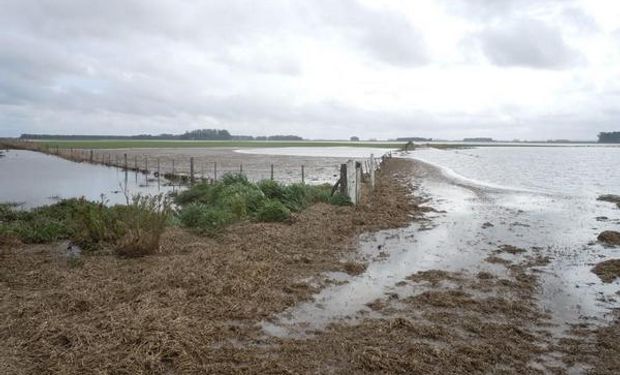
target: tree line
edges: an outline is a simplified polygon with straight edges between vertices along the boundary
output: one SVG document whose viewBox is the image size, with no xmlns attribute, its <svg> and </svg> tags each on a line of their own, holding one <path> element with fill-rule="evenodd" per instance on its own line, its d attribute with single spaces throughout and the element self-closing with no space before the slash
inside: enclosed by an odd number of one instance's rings
<svg viewBox="0 0 620 375">
<path fill-rule="evenodd" d="M 601 143 L 620 143 L 620 131 L 618 132 L 603 132 L 599 133 L 598 138 L 598 142 Z"/>
<path fill-rule="evenodd" d="M 19 139 L 40 140 L 53 140 L 58 139 L 69 140 L 73 139 L 86 140 L 140 140 L 251 140 L 266 141 L 270 140 L 277 141 L 300 141 L 304 138 L 294 135 L 249 136 L 241 135 L 231 135 L 226 129 L 198 129 L 189 131 L 182 134 L 169 134 L 165 133 L 157 135 L 142 134 L 125 136 L 119 135 L 69 135 L 47 134 L 22 134 Z"/>
</svg>

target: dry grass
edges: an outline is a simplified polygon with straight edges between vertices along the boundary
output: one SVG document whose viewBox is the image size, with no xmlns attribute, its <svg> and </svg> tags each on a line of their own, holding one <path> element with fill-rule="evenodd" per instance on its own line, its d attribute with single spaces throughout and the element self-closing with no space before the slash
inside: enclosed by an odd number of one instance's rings
<svg viewBox="0 0 620 375">
<path fill-rule="evenodd" d="M 343 271 L 341 260 L 355 248 L 355 235 L 363 231 L 406 224 L 415 207 L 407 203 L 406 191 L 390 176 L 398 170 L 412 167 L 408 162 L 395 160 L 386 167 L 371 208 L 336 207 L 320 203 L 293 217 L 292 223 L 238 223 L 227 228 L 216 238 L 199 237 L 179 229 L 170 229 L 161 237 L 161 246 L 154 256 L 137 259 L 121 258 L 106 253 L 81 257 L 82 263 L 76 267 L 60 245 L 4 245 L 0 268 L 0 373 L 13 374 L 55 373 L 60 374 L 105 373 L 124 374 L 237 373 L 242 372 L 261 373 L 280 368 L 268 358 L 256 355 L 254 349 L 261 336 L 257 323 L 311 296 L 315 289 L 299 281 L 326 271 Z M 234 343 L 242 343 L 249 352 L 233 349 Z M 381 202 L 384 198 L 400 202 Z M 383 214 L 381 206 L 390 211 Z"/>
</svg>

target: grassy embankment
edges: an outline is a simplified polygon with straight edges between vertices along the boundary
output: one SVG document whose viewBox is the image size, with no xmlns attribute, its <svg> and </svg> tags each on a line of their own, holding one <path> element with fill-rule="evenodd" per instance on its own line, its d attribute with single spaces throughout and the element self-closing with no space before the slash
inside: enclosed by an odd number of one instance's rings
<svg viewBox="0 0 620 375">
<path fill-rule="evenodd" d="M 215 235 L 222 227 L 239 221 L 248 220 L 262 222 L 283 222 L 289 219 L 291 212 L 298 212 L 314 203 L 321 202 L 337 205 L 348 205 L 351 201 L 337 193 L 332 195 L 330 185 L 311 186 L 302 184 L 283 185 L 273 181 L 249 182 L 244 175 L 227 175 L 214 184 L 200 183 L 174 197 L 178 209 L 173 209 L 171 200 L 161 195 L 153 197 L 137 196 L 126 205 L 109 206 L 80 199 L 71 199 L 30 211 L 22 211 L 10 204 L 0 204 L 0 242 L 20 241 L 26 243 L 43 243 L 61 240 L 70 240 L 86 250 L 112 249 L 122 256 L 142 256 L 155 252 L 159 247 L 160 236 L 168 225 L 178 223 L 202 234 Z"/>
</svg>

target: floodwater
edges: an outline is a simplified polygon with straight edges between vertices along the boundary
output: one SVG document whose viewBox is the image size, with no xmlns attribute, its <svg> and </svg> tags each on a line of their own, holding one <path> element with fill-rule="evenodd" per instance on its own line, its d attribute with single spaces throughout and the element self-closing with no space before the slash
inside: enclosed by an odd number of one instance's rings
<svg viewBox="0 0 620 375">
<path fill-rule="evenodd" d="M 281 337 L 302 334 L 324 328 L 331 322 L 356 319 L 375 314 L 366 304 L 395 292 L 404 297 L 424 291 L 398 287 L 398 282 L 419 271 L 438 269 L 471 273 L 485 271 L 504 276 L 505 268 L 483 261 L 502 245 L 511 245 L 528 250 L 524 255 L 500 255 L 506 259 L 517 262 L 527 255 L 549 257 L 550 264 L 533 268 L 540 280 L 539 303 L 561 330 L 582 319 L 601 323 L 612 317 L 611 309 L 620 306 L 615 294 L 620 288 L 620 281 L 605 285 L 590 271 L 594 264 L 610 258 L 620 258 L 620 249 L 606 248 L 596 242 L 597 235 L 603 230 L 620 228 L 620 211 L 614 204 L 596 201 L 599 194 L 620 194 L 620 175 L 616 165 L 620 160 L 620 147 L 571 147 L 525 148 L 487 148 L 460 150 L 421 149 L 401 156 L 418 160 L 418 166 L 411 177 L 418 195 L 431 199 L 427 204 L 439 211 L 428 214 L 429 222 L 414 222 L 407 228 L 384 231 L 360 237 L 360 254 L 369 264 L 366 272 L 358 276 L 328 275 L 346 282 L 323 289 L 309 302 L 302 303 L 286 311 L 271 322 L 265 322 L 262 327 L 267 334 Z"/>
<path fill-rule="evenodd" d="M 111 204 L 122 204 L 126 202 L 126 198 L 138 193 L 145 194 L 153 194 L 169 192 L 173 187 L 164 185 L 164 179 L 159 180 L 153 176 L 134 172 L 127 172 L 117 168 L 69 161 L 58 157 L 36 152 L 20 150 L 8 150 L 0 160 L 0 202 L 11 202 L 20 203 L 22 208 L 30 208 L 50 204 L 62 199 L 77 197 L 84 197 L 89 200 L 98 201 L 104 200 Z"/>
</svg>

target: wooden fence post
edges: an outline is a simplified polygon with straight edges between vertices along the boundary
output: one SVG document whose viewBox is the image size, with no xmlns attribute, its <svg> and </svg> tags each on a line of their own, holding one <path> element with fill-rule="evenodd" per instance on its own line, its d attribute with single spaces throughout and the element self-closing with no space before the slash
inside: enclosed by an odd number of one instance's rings
<svg viewBox="0 0 620 375">
<path fill-rule="evenodd" d="M 349 160 L 347 163 L 347 195 L 350 199 L 353 205 L 357 205 L 357 163 L 353 160 Z"/>
<path fill-rule="evenodd" d="M 375 178 L 376 178 L 375 174 L 376 164 L 374 156 L 374 154 L 371 154 L 370 157 L 369 165 L 370 179 L 370 184 L 371 190 L 374 190 L 375 188 Z"/>
<path fill-rule="evenodd" d="M 194 158 L 192 157 L 190 157 L 190 182 L 192 186 L 195 182 L 194 173 Z"/>
<path fill-rule="evenodd" d="M 148 157 L 149 156 L 145 155 L 145 173 L 148 174 Z"/>
<path fill-rule="evenodd" d="M 93 163 L 94 153 L 92 149 L 90 150 L 89 161 L 91 163 Z"/>
<path fill-rule="evenodd" d="M 217 181 L 217 163 L 215 160 L 213 164 L 214 168 L 214 174 L 213 181 Z"/>
<path fill-rule="evenodd" d="M 348 183 L 347 180 L 347 164 L 341 164 L 340 173 L 340 192 L 341 194 L 346 196 L 348 188 L 347 187 Z"/>
<path fill-rule="evenodd" d="M 128 156 L 125 152 L 124 154 L 124 169 L 127 170 L 128 170 Z"/>
<path fill-rule="evenodd" d="M 272 163 L 270 166 L 270 178 L 273 182 L 274 178 L 274 166 Z"/>
<path fill-rule="evenodd" d="M 305 184 L 305 174 L 304 165 L 302 165 L 301 168 L 301 180 L 302 184 Z"/>
</svg>

